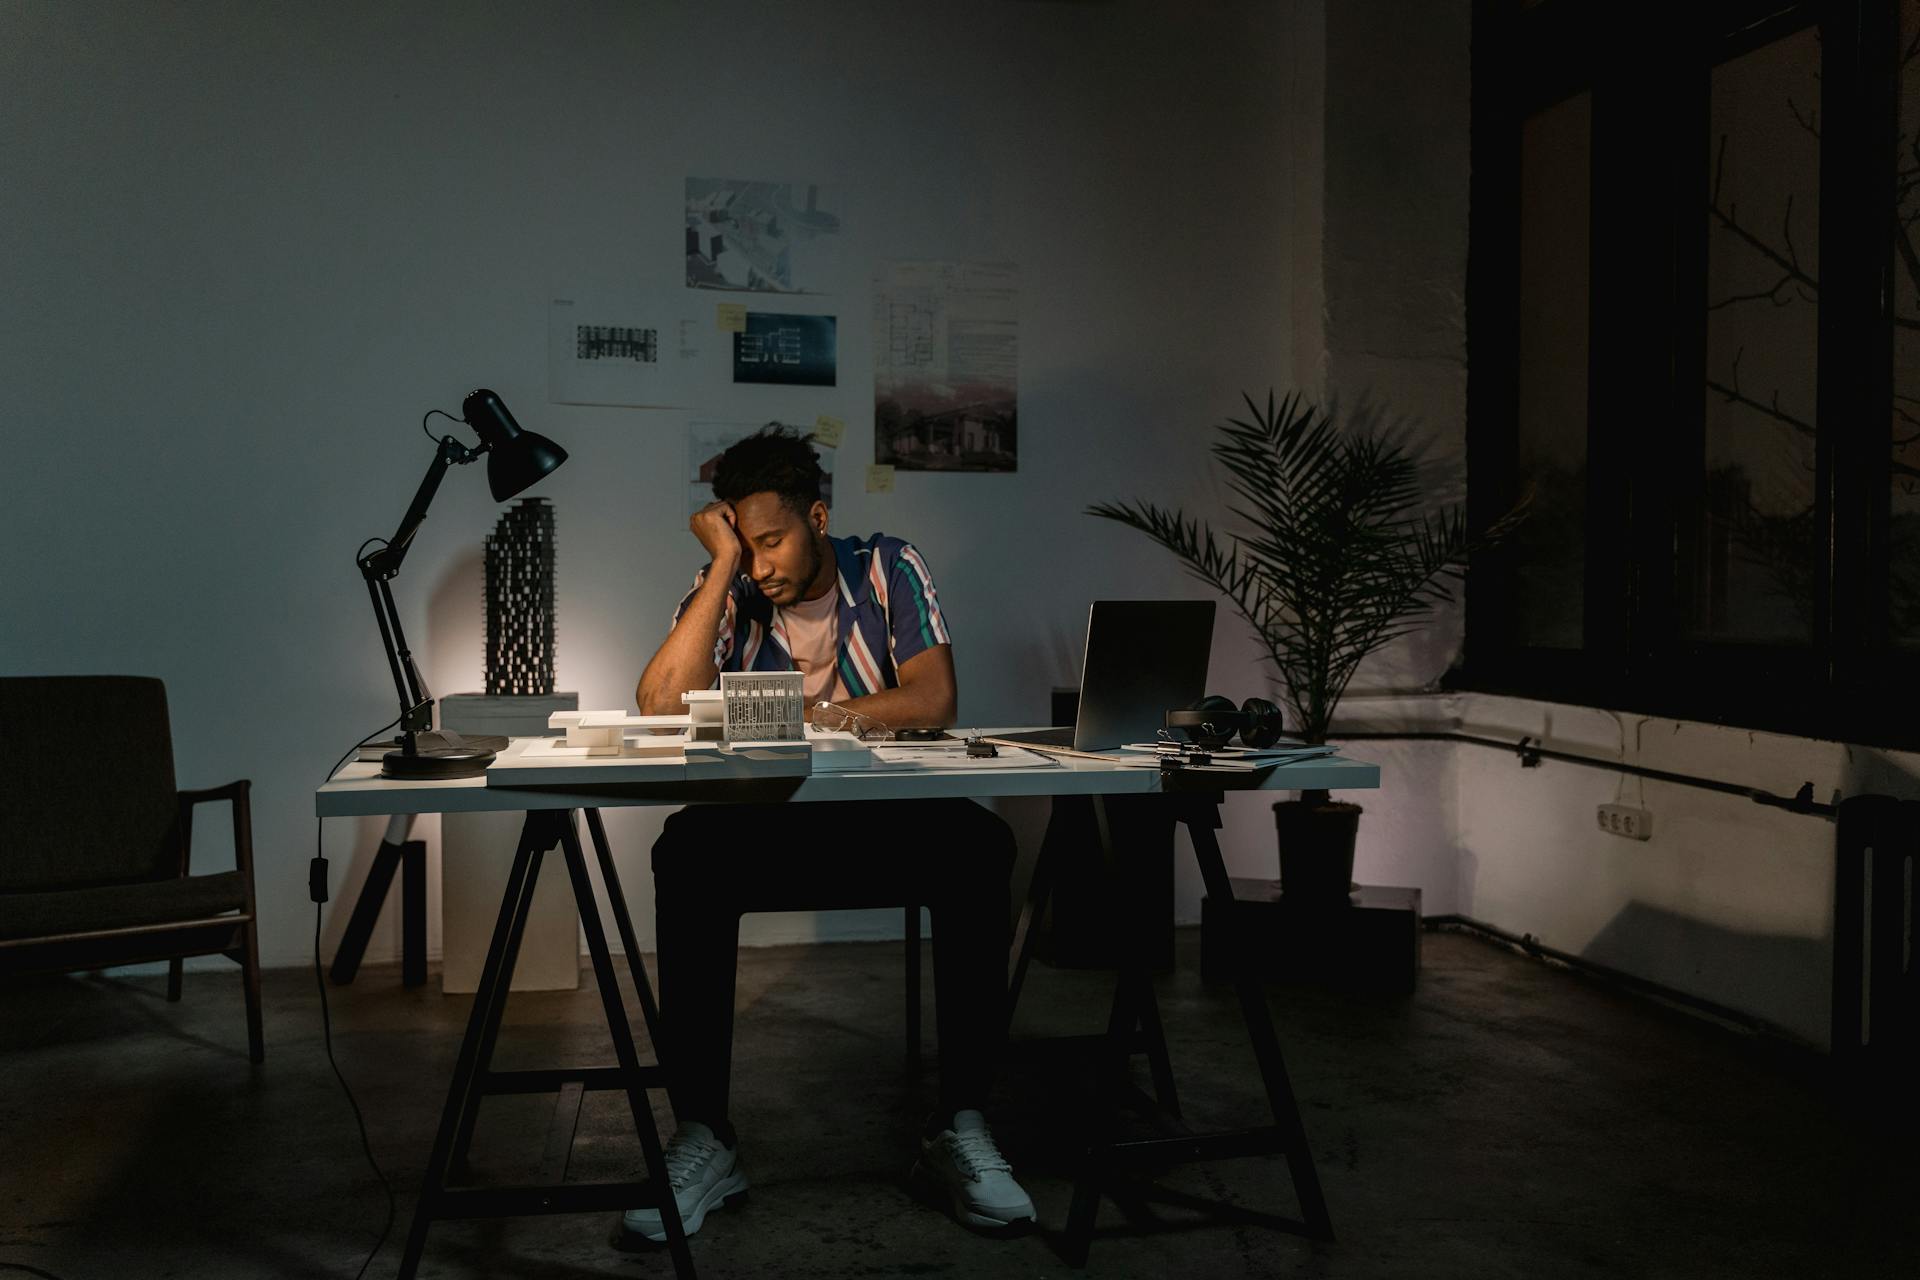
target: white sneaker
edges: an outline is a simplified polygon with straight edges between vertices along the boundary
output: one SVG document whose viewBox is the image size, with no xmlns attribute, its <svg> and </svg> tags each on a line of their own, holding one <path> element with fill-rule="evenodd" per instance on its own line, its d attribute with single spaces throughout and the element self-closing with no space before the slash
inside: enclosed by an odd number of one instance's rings
<svg viewBox="0 0 1920 1280">
<path fill-rule="evenodd" d="M 990 1231 L 1004 1231 L 1032 1225 L 1036 1215 L 1032 1200 L 1011 1175 L 1011 1166 L 997 1147 L 980 1111 L 963 1109 L 955 1114 L 953 1126 L 922 1142 L 922 1154 L 913 1167 L 910 1180 L 922 1194 L 949 1209 L 955 1220 L 967 1226 Z"/>
<path fill-rule="evenodd" d="M 698 1231 L 707 1213 L 744 1195 L 748 1185 L 734 1149 L 727 1148 L 705 1123 L 691 1122 L 680 1125 L 665 1149 L 665 1163 L 686 1236 Z M 648 1206 L 625 1211 L 622 1222 L 626 1229 L 655 1242 L 666 1241 L 667 1235 L 660 1208 Z"/>
</svg>

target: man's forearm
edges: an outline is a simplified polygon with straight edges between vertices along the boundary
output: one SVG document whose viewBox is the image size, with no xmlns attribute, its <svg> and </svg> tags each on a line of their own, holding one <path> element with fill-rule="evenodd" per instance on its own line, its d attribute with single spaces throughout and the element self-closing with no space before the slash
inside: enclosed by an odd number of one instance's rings
<svg viewBox="0 0 1920 1280">
<path fill-rule="evenodd" d="M 720 627 L 733 574 L 733 569 L 714 566 L 645 670 L 636 690 L 636 701 L 643 715 L 680 714 L 679 695 L 688 690 L 712 687 L 717 670 L 713 660 L 714 643 Z"/>
<path fill-rule="evenodd" d="M 861 714 L 895 729 L 911 727 L 949 727 L 957 714 L 950 691 L 903 686 L 860 697 L 837 701 L 833 705 Z"/>
<path fill-rule="evenodd" d="M 921 651 L 901 664 L 898 670 L 899 683 L 896 687 L 858 698 L 851 698 L 835 704 L 871 718 L 893 729 L 916 727 L 946 727 L 954 724 L 957 713 L 957 687 L 950 646 L 942 643 Z"/>
</svg>

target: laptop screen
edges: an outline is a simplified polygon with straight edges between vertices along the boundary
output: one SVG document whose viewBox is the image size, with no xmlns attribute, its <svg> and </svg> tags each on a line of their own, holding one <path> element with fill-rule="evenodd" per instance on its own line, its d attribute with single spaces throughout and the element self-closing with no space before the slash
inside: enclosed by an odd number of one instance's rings
<svg viewBox="0 0 1920 1280">
<path fill-rule="evenodd" d="M 1072 746 L 1080 750 L 1108 750 L 1128 743 L 1153 742 L 1167 711 L 1188 708 L 1204 696 L 1215 608 L 1214 601 L 1095 601 L 1090 609 L 1079 708 Z"/>
</svg>

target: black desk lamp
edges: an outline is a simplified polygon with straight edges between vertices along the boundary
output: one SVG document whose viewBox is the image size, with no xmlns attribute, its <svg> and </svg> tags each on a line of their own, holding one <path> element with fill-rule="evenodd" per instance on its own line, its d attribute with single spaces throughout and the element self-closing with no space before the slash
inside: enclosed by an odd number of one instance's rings
<svg viewBox="0 0 1920 1280">
<path fill-rule="evenodd" d="M 567 459 L 567 453 L 548 438 L 522 429 L 494 391 L 481 389 L 469 393 L 462 404 L 462 419 L 478 433 L 480 445 L 470 448 L 449 435 L 439 439 L 439 448 L 394 536 L 378 549 L 357 559 L 371 596 L 400 704 L 401 747 L 385 755 L 382 776 L 413 779 L 438 779 L 478 776 L 494 760 L 494 752 L 466 742 L 456 733 L 432 731 L 433 700 L 412 659 L 388 585 L 397 572 L 448 467 L 487 456 L 489 484 L 494 499 L 502 502 L 520 493 Z"/>
</svg>

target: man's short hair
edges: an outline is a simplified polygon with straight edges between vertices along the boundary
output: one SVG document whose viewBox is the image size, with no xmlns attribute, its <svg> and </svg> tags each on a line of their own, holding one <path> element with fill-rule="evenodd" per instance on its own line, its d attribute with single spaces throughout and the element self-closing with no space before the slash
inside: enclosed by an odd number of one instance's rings
<svg viewBox="0 0 1920 1280">
<path fill-rule="evenodd" d="M 821 496 L 823 473 L 818 456 L 805 434 L 775 422 L 724 450 L 716 465 L 711 486 L 717 500 L 734 503 L 756 493 L 771 492 L 779 496 L 796 514 L 804 516 Z"/>
</svg>

